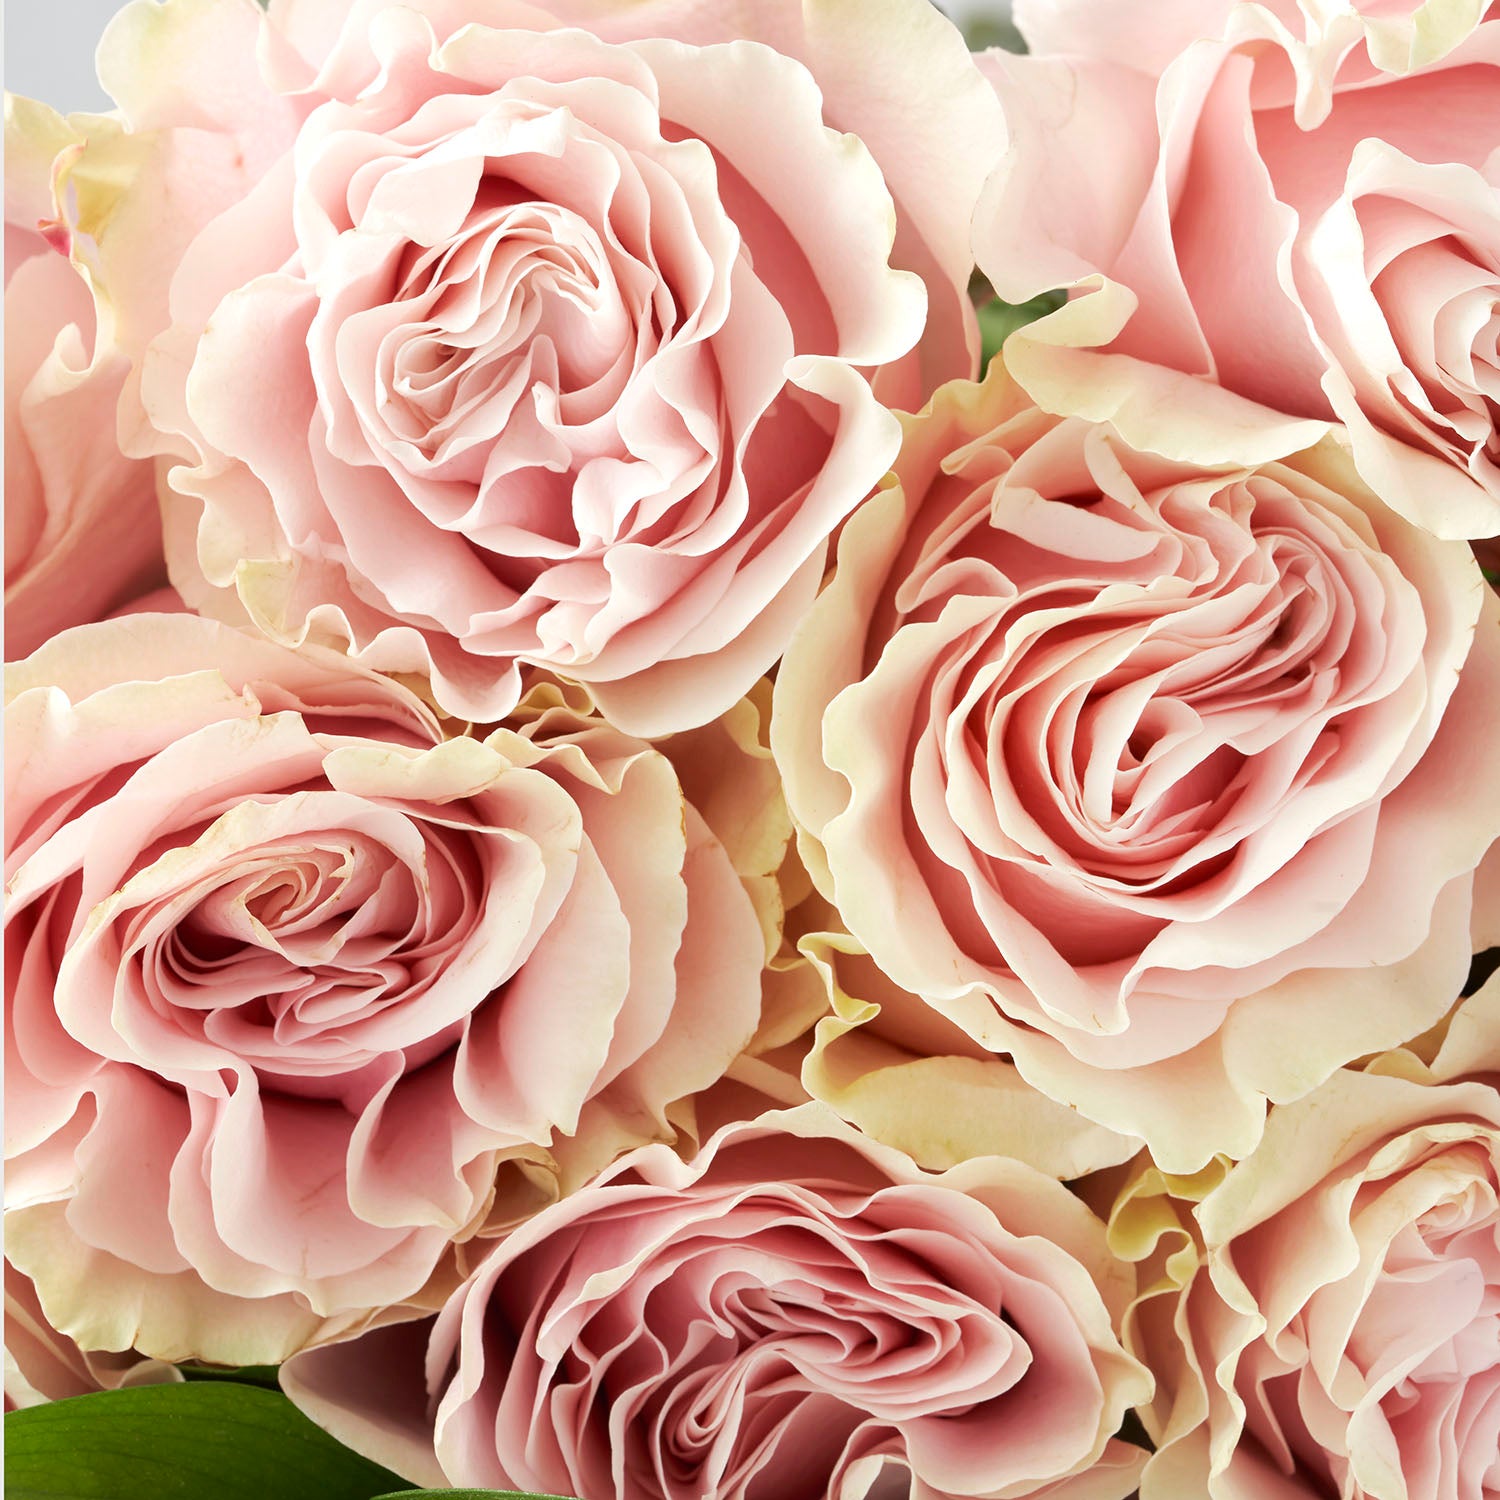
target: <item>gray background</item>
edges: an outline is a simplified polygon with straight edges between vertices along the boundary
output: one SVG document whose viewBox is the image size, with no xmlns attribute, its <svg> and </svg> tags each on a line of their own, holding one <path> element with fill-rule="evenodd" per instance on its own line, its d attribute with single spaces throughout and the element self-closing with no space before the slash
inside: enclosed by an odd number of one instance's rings
<svg viewBox="0 0 1500 1500">
<path fill-rule="evenodd" d="M 5 85 L 9 90 L 43 100 L 62 111 L 104 109 L 110 104 L 94 77 L 94 50 L 108 20 L 121 6 L 124 0 L 4 0 Z M 936 0 L 939 5 L 963 25 L 998 21 L 1009 14 L 1010 0 Z"/>
<path fill-rule="evenodd" d="M 94 50 L 108 20 L 120 8 L 124 0 L 4 0 L 5 87 L 11 91 L 44 100 L 63 111 L 104 109 L 110 104 L 95 78 Z"/>
</svg>

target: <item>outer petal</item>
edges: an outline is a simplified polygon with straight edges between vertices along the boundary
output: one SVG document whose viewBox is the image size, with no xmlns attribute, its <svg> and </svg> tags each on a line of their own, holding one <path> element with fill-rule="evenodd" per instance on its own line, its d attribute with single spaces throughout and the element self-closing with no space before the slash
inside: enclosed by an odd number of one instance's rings
<svg viewBox="0 0 1500 1500">
<path fill-rule="evenodd" d="M 968 229 L 979 190 L 1003 145 L 1004 128 L 996 101 L 988 96 L 956 28 L 930 6 L 905 0 L 778 0 L 769 5 L 743 0 L 649 0 L 624 13 L 604 0 L 549 0 L 548 8 L 567 24 L 582 24 L 608 37 L 667 35 L 698 44 L 742 38 L 762 41 L 808 66 L 823 95 L 829 123 L 862 139 L 878 163 L 897 205 L 898 225 L 892 264 L 920 273 L 928 289 L 928 323 L 914 368 L 900 367 L 881 375 L 878 390 L 887 404 L 914 410 L 946 379 L 973 374 L 977 358 L 977 332 L 966 292 L 972 264 Z"/>
<path fill-rule="evenodd" d="M 1072 1180 L 1129 1158 L 1138 1143 L 1098 1126 L 1076 1111 L 1032 1089 L 1011 1063 L 985 1051 L 957 1027 L 886 979 L 854 940 L 841 933 L 813 933 L 799 945 L 827 984 L 834 1015 L 817 1023 L 814 1043 L 802 1067 L 802 1079 L 810 1093 L 873 1139 L 905 1152 L 927 1169 L 943 1170 L 975 1157 L 1003 1154 L 1062 1180 Z"/>
<path fill-rule="evenodd" d="M 115 439 L 115 408 L 126 374 L 126 361 L 112 344 L 107 310 L 97 310 L 88 280 L 66 260 L 53 179 L 85 146 L 80 129 L 41 105 L 7 95 L 5 137 L 7 188 L 6 237 L 6 635 L 8 655 L 22 657 L 58 630 L 92 620 L 164 577 L 153 471 L 122 456 Z"/>
<path fill-rule="evenodd" d="M 183 1377 L 175 1367 L 129 1353 L 121 1357 L 84 1353 L 48 1324 L 30 1280 L 7 1262 L 5 1268 L 5 1410 L 9 1411 L 103 1389 L 180 1381 Z"/>
<path fill-rule="evenodd" d="M 1489 108 L 1500 39 L 1494 18 L 1475 0 L 1329 7 L 1295 0 L 1157 8 L 1145 25 L 1112 0 L 1020 8 L 1035 56 L 984 61 L 1011 120 L 1012 146 L 979 204 L 975 245 L 980 265 L 1010 300 L 1024 300 L 1054 285 L 1071 291 L 1069 305 L 1019 330 L 1008 343 L 1012 369 L 1043 406 L 1116 421 L 1133 440 L 1209 462 L 1218 428 L 1220 454 L 1256 451 L 1227 438 L 1265 425 L 1235 397 L 1269 404 L 1310 423 L 1335 415 L 1348 424 L 1362 474 L 1397 510 L 1444 536 L 1484 536 L 1497 523 L 1494 400 L 1485 377 L 1472 378 L 1473 359 L 1380 348 L 1386 320 L 1431 328 L 1432 310 L 1418 305 L 1421 276 L 1380 289 L 1346 202 L 1332 207 L 1347 173 L 1352 194 L 1369 178 L 1369 161 L 1387 149 L 1406 153 L 1436 175 L 1474 169 L 1475 183 L 1458 201 L 1480 211 L 1493 194 L 1479 183 L 1489 129 L 1445 130 L 1436 100 L 1472 90 L 1465 119 Z M 1224 390 L 1202 425 L 1177 410 L 1182 392 L 1172 372 L 1210 375 Z M 1373 213 L 1425 212 L 1431 195 L 1388 174 Z M 1448 244 L 1492 282 L 1495 232 L 1470 230 Z M 1077 194 L 1058 172 L 1048 137 L 1060 131 L 1081 144 L 1068 155 L 1091 189 Z M 1096 122 L 1133 114 L 1136 127 L 1108 134 Z M 1451 390 L 1433 406 L 1422 387 Z M 1469 361 L 1471 375 L 1446 372 Z"/>
<path fill-rule="evenodd" d="M 101 79 L 121 106 L 121 116 L 89 123 L 87 145 L 65 178 L 77 201 L 73 226 L 90 240 L 89 265 L 101 299 L 109 306 L 115 340 L 135 366 L 121 410 L 121 432 L 133 452 L 155 452 L 160 444 L 140 426 L 137 389 L 138 363 L 147 345 L 168 326 L 170 283 L 188 245 L 213 218 L 246 196 L 288 147 L 307 107 L 278 97 L 263 80 L 255 56 L 264 21 L 254 0 L 134 0 L 119 11 L 101 39 L 98 62 Z"/>
</svg>

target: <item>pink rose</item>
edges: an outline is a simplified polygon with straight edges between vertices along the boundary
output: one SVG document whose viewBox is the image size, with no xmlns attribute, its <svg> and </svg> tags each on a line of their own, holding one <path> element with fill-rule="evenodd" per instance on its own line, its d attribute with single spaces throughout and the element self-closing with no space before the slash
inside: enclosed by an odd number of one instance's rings
<svg viewBox="0 0 1500 1500">
<path fill-rule="evenodd" d="M 1463 542 L 1441 542 L 1391 513 L 1362 485 L 1333 439 L 1250 467 L 1179 462 L 1133 447 L 1111 427 L 1035 408 L 996 361 L 983 386 L 955 382 L 913 419 L 894 475 L 843 529 L 834 576 L 800 629 L 778 673 L 772 739 L 811 874 L 878 967 L 992 1052 L 1010 1052 L 1028 1082 L 1115 1130 L 1144 1138 L 1167 1170 L 1193 1170 L 1218 1150 L 1240 1156 L 1256 1141 L 1267 1099 L 1296 1098 L 1349 1058 L 1401 1041 L 1433 1023 L 1467 971 L 1474 868 L 1500 832 L 1500 802 L 1475 790 L 1500 783 L 1500 611 Z M 1183 377 L 1178 408 L 1219 393 Z"/>
<path fill-rule="evenodd" d="M 1228 392 L 1304 417 L 1344 422 L 1361 477 L 1402 514 L 1444 537 L 1489 536 L 1500 526 L 1500 10 L 1473 0 L 1360 0 L 1351 5 L 1174 0 L 1144 10 L 1130 0 L 1046 0 L 1016 7 L 1034 56 L 989 55 L 985 66 L 1007 109 L 1011 148 L 978 213 L 975 244 L 981 265 L 1004 297 L 1020 301 L 1055 286 L 1074 289 L 1073 302 L 1017 336 L 1008 353 L 1016 375 L 1044 407 L 1114 418 L 1133 441 L 1197 461 L 1223 459 L 1235 403 L 1181 412 L 1170 398 L 1174 371 L 1208 375 Z"/>
<path fill-rule="evenodd" d="M 82 1346 L 233 1363 L 275 1362 L 298 1347 L 363 1326 L 377 1308 L 444 1292 L 449 1244 L 502 1231 L 641 1141 L 674 1138 L 667 1107 L 715 1081 L 755 1030 L 767 938 L 734 864 L 693 807 L 665 755 L 579 713 L 546 685 L 530 694 L 515 728 L 445 740 L 416 696 L 325 651 L 296 653 L 189 615 L 136 615 L 63 634 L 9 674 L 7 723 L 7 1255 L 34 1281 L 50 1322 Z"/>
<path fill-rule="evenodd" d="M 23 657 L 66 626 L 91 622 L 165 574 L 152 465 L 123 457 L 117 444 L 115 409 L 129 365 L 101 326 L 87 281 L 41 232 L 56 221 L 51 172 L 58 153 L 81 148 L 82 138 L 47 107 L 8 97 L 5 133 L 5 655 Z"/>
<path fill-rule="evenodd" d="M 708 722 L 773 664 L 822 578 L 828 537 L 891 461 L 899 432 L 873 392 L 915 405 L 942 380 L 975 367 L 968 229 L 1000 111 L 953 27 L 920 0 L 884 0 L 860 18 L 858 48 L 839 9 L 774 0 L 743 16 L 710 4 L 411 0 L 278 0 L 262 22 L 248 1 L 137 0 L 110 29 L 100 56 L 144 165 L 171 205 L 163 223 L 80 220 L 143 351 L 138 444 L 171 460 L 166 522 L 173 579 L 191 605 L 287 642 L 333 642 L 374 668 L 430 676 L 441 708 L 468 719 L 497 720 L 517 702 L 524 662 L 588 683 L 613 722 L 652 735 Z M 187 146 L 206 130 L 237 146 L 234 170 L 254 178 L 227 203 L 217 182 L 198 190 Z"/>
<path fill-rule="evenodd" d="M 850 1130 L 816 1105 L 725 1128 L 688 1164 L 664 1147 L 645 1147 L 504 1240 L 438 1316 L 427 1353 L 427 1386 L 437 1407 L 424 1423 L 409 1329 L 301 1356 L 286 1372 L 288 1390 L 317 1420 L 428 1483 L 528 1488 L 612 1500 L 734 1500 L 758 1494 L 785 1500 L 848 1500 L 873 1496 L 1121 1499 L 1133 1490 L 1144 1454 L 1112 1438 L 1127 1408 L 1150 1392 L 1150 1375 L 1120 1349 L 1113 1322 L 1132 1283 L 1104 1246 L 1103 1225 L 1063 1186 L 1014 1160 L 984 1157 L 935 1175 Z"/>
<path fill-rule="evenodd" d="M 1143 1294 L 1130 1319 L 1129 1344 L 1178 1390 L 1167 1425 L 1148 1413 L 1147 1423 L 1159 1448 L 1142 1483 L 1142 1500 L 1175 1500 L 1189 1494 L 1215 1500 L 1480 1500 L 1500 1490 L 1500 983 L 1495 981 L 1458 1008 L 1440 1046 L 1387 1053 L 1361 1071 L 1340 1071 L 1303 1101 L 1273 1111 L 1260 1146 L 1212 1183 L 1159 1183 L 1179 1198 L 1151 1200 L 1135 1183 L 1116 1212 L 1110 1233 L 1121 1254 L 1147 1250 L 1174 1206 L 1188 1229 L 1171 1258 L 1172 1273 Z"/>
</svg>

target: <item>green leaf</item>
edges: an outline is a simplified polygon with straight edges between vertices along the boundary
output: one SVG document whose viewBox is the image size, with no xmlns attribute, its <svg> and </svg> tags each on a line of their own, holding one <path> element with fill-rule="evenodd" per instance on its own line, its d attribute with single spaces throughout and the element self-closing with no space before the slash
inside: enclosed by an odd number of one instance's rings
<svg viewBox="0 0 1500 1500">
<path fill-rule="evenodd" d="M 280 1500 L 369 1500 L 405 1483 L 398 1476 L 348 1450 L 302 1415 L 283 1394 L 249 1385 L 215 1380 L 132 1388 L 86 1395 L 5 1414 L 5 1493 L 9 1500 Z"/>
<path fill-rule="evenodd" d="M 1007 17 L 972 17 L 963 28 L 965 39 L 971 51 L 977 52 L 993 48 L 999 48 L 1014 53 L 1023 54 L 1028 51 L 1026 43 L 1019 30 Z"/>
<path fill-rule="evenodd" d="M 1018 329 L 1044 316 L 1060 307 L 1066 299 L 1066 294 L 1060 291 L 1051 291 L 1022 304 L 1009 304 L 992 295 L 976 307 L 983 344 L 983 364 L 987 367 L 990 360 L 999 350 L 1007 337 Z"/>
<path fill-rule="evenodd" d="M 446 1489 L 442 1490 L 405 1490 L 374 1498 L 377 1500 L 418 1500 L 418 1497 L 431 1496 L 448 1497 L 448 1500 L 566 1500 L 566 1497 L 545 1496 L 522 1492 L 472 1489 Z"/>
<path fill-rule="evenodd" d="M 177 1366 L 187 1381 L 227 1381 L 253 1385 L 272 1390 L 279 1390 L 279 1373 L 277 1365 L 265 1365 L 232 1367 L 185 1362 Z"/>
</svg>

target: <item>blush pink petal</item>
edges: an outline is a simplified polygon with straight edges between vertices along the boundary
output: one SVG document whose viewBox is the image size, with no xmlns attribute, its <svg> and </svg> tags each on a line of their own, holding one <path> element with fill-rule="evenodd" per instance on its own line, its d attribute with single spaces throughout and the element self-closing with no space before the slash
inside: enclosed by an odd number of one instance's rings
<svg viewBox="0 0 1500 1500">
<path fill-rule="evenodd" d="M 134 363 L 168 320 L 174 273 L 183 253 L 205 224 L 243 199 L 283 153 L 307 107 L 303 100 L 275 98 L 260 83 L 256 67 L 257 37 L 265 31 L 253 0 L 175 0 L 167 7 L 150 0 L 134 0 L 119 9 L 100 42 L 97 59 L 100 82 L 120 107 L 119 131 L 99 126 L 90 147 L 70 167 L 68 180 L 80 190 L 80 212 L 99 215 L 96 254 L 102 288 L 113 313 L 118 341 L 133 363 L 127 398 L 136 396 L 140 372 Z M 131 404 L 122 402 L 122 434 L 131 433 Z M 244 241 L 241 254 L 256 252 Z"/>
<path fill-rule="evenodd" d="M 854 19 L 841 0 L 708 3 L 703 0 L 651 0 L 624 13 L 605 0 L 556 0 L 525 6 L 497 0 L 476 13 L 473 7 L 429 5 L 426 12 L 441 36 L 468 22 L 585 29 L 616 45 L 654 36 L 700 48 L 738 41 L 760 43 L 803 64 L 818 84 L 830 126 L 862 139 L 878 163 L 897 206 L 898 224 L 891 263 L 919 274 L 927 286 L 928 327 L 917 350 L 876 373 L 877 387 L 888 404 L 914 409 L 944 380 L 973 372 L 978 340 L 966 291 L 972 264 L 967 225 L 1001 130 L 997 102 L 982 88 L 958 30 L 930 7 L 889 0 L 861 4 Z M 314 68 L 321 62 L 320 86 L 332 90 L 357 88 L 374 75 L 366 35 L 372 18 L 391 2 L 375 0 L 352 11 L 324 0 L 290 0 L 272 7 L 278 28 Z"/>
<path fill-rule="evenodd" d="M 1185 1230 L 1169 1276 L 1132 1313 L 1128 1343 L 1148 1358 L 1171 1363 L 1179 1397 L 1167 1430 L 1147 1421 L 1161 1448 L 1144 1475 L 1141 1496 L 1155 1500 L 1189 1491 L 1221 1500 L 1340 1493 L 1367 1499 L 1483 1493 L 1496 1472 L 1497 1408 L 1495 1217 L 1500 1208 L 1496 1158 L 1496 984 L 1459 1003 L 1437 1049 L 1398 1049 L 1332 1077 L 1306 1099 L 1274 1111 L 1263 1142 L 1247 1157 L 1193 1180 L 1165 1179 L 1158 1224 L 1174 1209 Z M 1118 1246 L 1136 1260 L 1144 1218 L 1131 1225 L 1123 1199 L 1111 1231 Z"/>
</svg>

